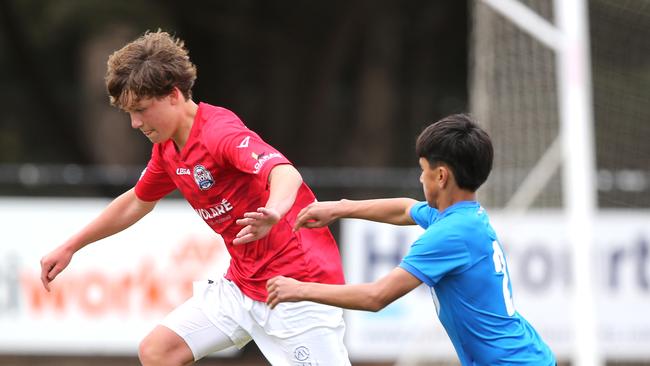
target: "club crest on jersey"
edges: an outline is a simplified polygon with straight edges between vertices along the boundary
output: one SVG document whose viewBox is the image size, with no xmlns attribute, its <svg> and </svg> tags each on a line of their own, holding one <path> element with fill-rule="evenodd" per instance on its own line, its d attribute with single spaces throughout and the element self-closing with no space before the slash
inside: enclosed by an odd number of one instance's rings
<svg viewBox="0 0 650 366">
<path fill-rule="evenodd" d="M 210 188 L 214 185 L 214 180 L 211 174 L 204 166 L 200 165 L 196 165 L 193 170 L 193 175 L 194 179 L 198 186 L 202 190 L 206 190 Z"/>
</svg>

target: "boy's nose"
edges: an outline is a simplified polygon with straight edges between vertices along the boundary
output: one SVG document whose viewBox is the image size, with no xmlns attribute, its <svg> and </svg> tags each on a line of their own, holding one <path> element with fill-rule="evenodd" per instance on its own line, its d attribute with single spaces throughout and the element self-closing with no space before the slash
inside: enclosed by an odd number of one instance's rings
<svg viewBox="0 0 650 366">
<path fill-rule="evenodd" d="M 141 120 L 132 114 L 130 116 L 131 120 L 131 124 L 132 128 L 137 129 L 141 128 L 143 124 Z"/>
</svg>

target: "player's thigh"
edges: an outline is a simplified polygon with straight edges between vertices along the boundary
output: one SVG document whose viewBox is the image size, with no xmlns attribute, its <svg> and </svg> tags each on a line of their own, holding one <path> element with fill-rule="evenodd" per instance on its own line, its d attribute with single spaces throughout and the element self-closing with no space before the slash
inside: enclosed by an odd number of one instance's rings
<svg viewBox="0 0 650 366">
<path fill-rule="evenodd" d="M 231 336 L 217 326 L 208 318 L 204 312 L 200 302 L 195 296 L 175 309 L 164 318 L 159 327 L 168 329 L 178 337 L 188 350 L 192 360 L 198 360 L 212 353 L 225 349 L 234 345 Z M 178 344 L 174 344 L 179 348 L 184 348 Z"/>
</svg>

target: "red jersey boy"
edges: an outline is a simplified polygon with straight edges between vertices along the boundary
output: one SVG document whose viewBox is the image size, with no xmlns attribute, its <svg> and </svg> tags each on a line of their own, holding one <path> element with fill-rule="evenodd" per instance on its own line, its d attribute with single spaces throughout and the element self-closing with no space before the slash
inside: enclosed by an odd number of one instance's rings
<svg viewBox="0 0 650 366">
<path fill-rule="evenodd" d="M 226 109 L 192 101 L 191 89 L 196 78 L 196 70 L 182 41 L 162 31 L 147 33 L 109 56 L 106 81 L 111 103 L 129 113 L 132 127 L 141 131 L 153 144 L 151 159 L 135 187 L 118 197 L 94 220 L 41 260 L 43 286 L 49 290 L 50 283 L 69 263 L 74 253 L 86 245 L 126 229 L 150 212 L 158 201 L 177 188 L 200 217 L 223 238 L 231 257 L 230 265 L 224 278 L 195 284 L 193 297 L 175 309 L 144 338 L 139 347 L 139 358 L 144 365 L 186 365 L 216 351 L 235 345 L 241 348 L 252 339 L 272 365 L 303 365 L 307 364 L 350 365 L 343 341 L 344 325 L 341 309 L 309 302 L 282 304 L 272 311 L 266 304 L 266 281 L 278 274 L 303 281 L 340 284 L 344 281 L 337 245 L 328 229 L 291 231 L 297 215 L 302 208 L 315 201 L 314 195 L 303 182 L 299 173 L 283 155 L 246 127 L 234 113 Z"/>
</svg>

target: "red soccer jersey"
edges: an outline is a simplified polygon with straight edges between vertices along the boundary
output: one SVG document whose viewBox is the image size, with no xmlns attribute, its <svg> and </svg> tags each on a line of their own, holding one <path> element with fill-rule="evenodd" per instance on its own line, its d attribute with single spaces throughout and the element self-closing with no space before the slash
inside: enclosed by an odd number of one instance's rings
<svg viewBox="0 0 650 366">
<path fill-rule="evenodd" d="M 263 141 L 257 134 L 247 128 L 234 113 L 226 109 L 200 103 L 188 140 L 182 150 L 178 152 L 172 140 L 153 145 L 151 160 L 135 188 L 136 196 L 145 202 L 158 200 L 178 188 L 200 217 L 216 232 L 221 235 L 231 256 L 230 264 L 226 277 L 236 283 L 243 293 L 258 301 L 265 301 L 267 294 L 265 286 L 267 280 L 277 275 L 284 275 L 301 281 L 340 284 L 344 282 L 340 256 L 335 242 L 328 228 L 314 229 L 303 229 L 294 233 L 291 229 L 300 210 L 316 200 L 311 190 L 303 183 L 299 190 L 293 207 L 271 230 L 267 236 L 254 242 L 235 246 L 231 242 L 243 227 L 234 223 L 246 212 L 252 212 L 265 205 L 269 197 L 268 176 L 272 168 L 278 164 L 291 164 L 283 155 Z"/>
</svg>

